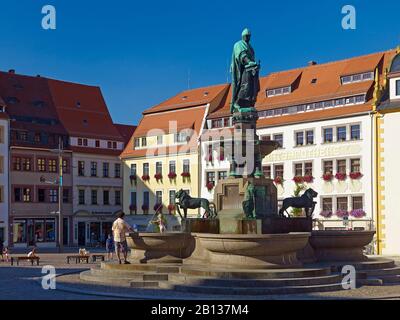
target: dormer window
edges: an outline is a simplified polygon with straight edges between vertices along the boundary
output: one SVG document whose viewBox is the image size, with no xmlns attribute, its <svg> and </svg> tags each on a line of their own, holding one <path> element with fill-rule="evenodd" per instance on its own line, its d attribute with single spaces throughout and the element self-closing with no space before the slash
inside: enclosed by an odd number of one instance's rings
<svg viewBox="0 0 400 320">
<path fill-rule="evenodd" d="M 6 99 L 6 103 L 9 104 L 15 104 L 19 103 L 19 99 L 15 97 L 7 97 Z"/>
<path fill-rule="evenodd" d="M 374 76 L 374 72 L 372 71 L 368 72 L 351 75 L 348 75 L 341 77 L 341 81 L 342 85 L 352 83 L 358 82 L 365 81 L 373 80 Z"/>
<path fill-rule="evenodd" d="M 287 87 L 282 87 L 274 89 L 267 90 L 267 97 L 277 96 L 279 95 L 283 95 L 291 93 L 291 86 L 285 86 Z"/>
<path fill-rule="evenodd" d="M 81 103 L 78 101 L 77 100 L 76 107 L 79 108 L 81 107 Z"/>
</svg>

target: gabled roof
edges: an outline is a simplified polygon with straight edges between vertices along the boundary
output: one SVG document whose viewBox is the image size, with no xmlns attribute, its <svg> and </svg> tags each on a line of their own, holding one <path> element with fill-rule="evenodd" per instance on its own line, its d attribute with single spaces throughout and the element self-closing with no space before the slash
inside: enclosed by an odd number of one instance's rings
<svg viewBox="0 0 400 320">
<path fill-rule="evenodd" d="M 45 78 L 26 76 L 13 73 L 0 71 L 0 94 L 7 105 L 7 112 L 10 118 L 18 120 L 11 122 L 11 128 L 16 128 L 30 130 L 40 129 L 40 130 L 48 133 L 66 135 L 67 133 L 63 125 L 58 120 L 58 115 L 56 110 Z M 38 120 L 47 120 L 51 121 L 51 125 L 32 123 L 32 121 L 18 121 L 21 120 L 30 118 Z"/>
<path fill-rule="evenodd" d="M 121 141 L 125 141 L 114 125 L 99 87 L 73 83 L 56 80 L 48 79 L 49 88 L 59 117 L 68 132 L 70 136 L 80 136 L 89 138 Z"/>
<path fill-rule="evenodd" d="M 255 108 L 260 111 L 321 101 L 342 97 L 363 94 L 367 94 L 367 102 L 371 99 L 374 85 L 374 80 L 346 84 L 342 86 L 341 81 L 341 76 L 371 71 L 374 71 L 377 67 L 381 76 L 395 53 L 394 49 L 383 52 L 375 53 L 363 56 L 317 65 L 311 65 L 301 68 L 285 71 L 272 73 L 265 77 L 260 77 L 260 90 Z M 211 113 L 208 117 L 210 119 L 230 116 L 229 109 L 232 94 L 228 94 L 227 98 L 215 112 Z M 289 94 L 266 97 L 266 90 L 289 85 L 289 83 L 294 84 L 293 91 Z M 285 115 L 277 118 L 279 118 L 280 123 L 284 123 L 288 119 L 299 117 L 299 121 L 302 116 L 298 115 Z M 337 113 L 344 111 L 347 107 L 339 109 L 335 109 Z M 319 111 L 312 111 L 313 114 Z M 311 115 L 311 112 L 306 114 Z"/>
<path fill-rule="evenodd" d="M 142 157 L 148 154 L 164 154 L 168 152 L 185 153 L 191 148 L 197 146 L 197 139 L 201 132 L 204 118 L 205 119 L 207 107 L 203 106 L 193 107 L 179 110 L 168 111 L 150 114 L 145 114 L 141 120 L 130 141 L 125 148 L 121 155 L 121 158 L 136 157 Z M 176 149 L 163 147 L 159 148 L 155 148 L 133 149 L 134 144 L 133 140 L 140 137 L 172 133 L 176 133 L 185 129 L 191 129 L 195 133 L 192 138 L 188 143 L 176 147 Z"/>
<path fill-rule="evenodd" d="M 144 111 L 143 114 L 147 114 L 159 112 L 164 111 L 168 111 L 187 108 L 189 107 L 210 104 L 214 104 L 216 108 L 220 104 L 221 100 L 228 90 L 229 84 L 220 84 L 222 85 L 217 85 L 188 90 L 182 92 L 169 99 L 168 99 L 157 105 Z"/>
<path fill-rule="evenodd" d="M 133 134 L 137 127 L 137 126 L 128 125 L 122 124 L 115 124 L 114 122 L 114 125 L 124 140 L 124 145 L 126 146 L 130 140 Z"/>
</svg>

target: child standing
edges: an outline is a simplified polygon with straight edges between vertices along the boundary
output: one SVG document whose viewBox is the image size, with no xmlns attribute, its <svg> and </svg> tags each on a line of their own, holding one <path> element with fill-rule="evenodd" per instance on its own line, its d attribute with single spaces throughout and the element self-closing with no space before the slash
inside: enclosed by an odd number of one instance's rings
<svg viewBox="0 0 400 320">
<path fill-rule="evenodd" d="M 110 233 L 106 241 L 106 245 L 107 257 L 108 261 L 109 261 L 113 260 L 114 246 L 114 242 L 112 237 Z"/>
</svg>

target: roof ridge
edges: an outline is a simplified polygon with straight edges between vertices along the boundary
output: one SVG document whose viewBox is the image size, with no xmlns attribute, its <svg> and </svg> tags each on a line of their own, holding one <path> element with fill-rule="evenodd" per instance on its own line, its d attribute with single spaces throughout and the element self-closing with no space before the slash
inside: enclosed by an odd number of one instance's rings
<svg viewBox="0 0 400 320">
<path fill-rule="evenodd" d="M 341 59 L 327 62 L 310 66 L 297 67 L 297 68 L 290 69 L 273 72 L 270 73 L 265 76 L 259 78 L 267 78 L 271 75 L 275 75 L 287 72 L 294 71 L 301 71 L 305 69 L 312 68 L 317 68 L 322 66 L 326 66 L 337 63 L 342 63 L 348 61 L 349 61 L 360 58 L 364 58 L 375 55 L 382 54 L 387 54 L 391 52 L 397 50 L 395 49 L 390 49 L 382 51 L 356 56 L 354 56 L 350 58 Z"/>
</svg>

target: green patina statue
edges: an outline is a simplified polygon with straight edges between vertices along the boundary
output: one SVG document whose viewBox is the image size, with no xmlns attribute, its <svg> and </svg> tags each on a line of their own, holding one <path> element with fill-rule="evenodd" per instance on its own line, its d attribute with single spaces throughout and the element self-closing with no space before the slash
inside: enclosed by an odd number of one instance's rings
<svg viewBox="0 0 400 320">
<path fill-rule="evenodd" d="M 243 210 L 245 214 L 247 219 L 254 219 L 256 218 L 255 209 L 255 188 L 253 184 L 249 182 L 248 182 L 245 194 L 244 201 L 242 202 Z"/>
<path fill-rule="evenodd" d="M 232 79 L 232 99 L 230 109 L 231 113 L 246 111 L 250 110 L 254 107 L 258 93 L 260 89 L 259 80 L 259 73 L 260 65 L 255 62 L 255 53 L 250 43 L 251 34 L 249 29 L 245 28 L 242 33 L 242 40 L 235 43 L 233 50 L 231 67 Z"/>
</svg>

